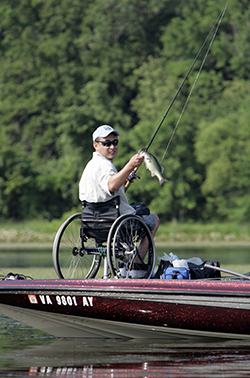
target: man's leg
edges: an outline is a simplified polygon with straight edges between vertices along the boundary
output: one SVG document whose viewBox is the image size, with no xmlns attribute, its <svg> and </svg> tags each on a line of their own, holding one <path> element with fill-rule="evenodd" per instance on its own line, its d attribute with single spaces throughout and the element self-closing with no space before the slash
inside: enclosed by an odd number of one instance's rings
<svg viewBox="0 0 250 378">
<path fill-rule="evenodd" d="M 134 262 L 138 264 L 139 263 L 141 263 L 141 260 L 142 259 L 143 261 L 145 257 L 148 249 L 148 242 L 147 238 L 144 238 L 141 243 L 140 247 L 139 248 L 139 253 L 141 258 L 137 257 L 136 257 Z M 149 214 L 151 215 L 155 216 L 154 217 L 155 224 L 153 229 L 151 231 L 153 237 L 153 239 L 158 229 L 159 225 L 159 217 L 155 214 Z"/>
</svg>

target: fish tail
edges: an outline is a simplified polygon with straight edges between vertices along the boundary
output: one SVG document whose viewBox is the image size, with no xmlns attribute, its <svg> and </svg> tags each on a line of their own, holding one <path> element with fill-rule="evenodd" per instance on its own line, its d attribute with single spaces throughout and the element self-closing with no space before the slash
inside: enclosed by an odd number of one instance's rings
<svg viewBox="0 0 250 378">
<path fill-rule="evenodd" d="M 160 183 L 161 186 L 162 184 L 162 183 L 166 182 L 167 183 L 171 182 L 165 178 L 161 178 L 163 179 L 160 179 L 159 183 Z"/>
</svg>

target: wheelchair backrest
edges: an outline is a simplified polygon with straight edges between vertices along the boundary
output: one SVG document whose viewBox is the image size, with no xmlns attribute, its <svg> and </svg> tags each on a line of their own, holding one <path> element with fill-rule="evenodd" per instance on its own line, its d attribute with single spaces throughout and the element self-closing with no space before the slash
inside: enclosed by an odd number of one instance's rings
<svg viewBox="0 0 250 378">
<path fill-rule="evenodd" d="M 99 241 L 106 241 L 108 234 L 110 228 L 113 222 L 118 218 L 120 214 L 119 209 L 120 197 L 118 196 L 106 202 L 98 203 L 91 203 L 84 201 L 82 203 L 82 232 L 88 236 L 94 238 Z"/>
</svg>

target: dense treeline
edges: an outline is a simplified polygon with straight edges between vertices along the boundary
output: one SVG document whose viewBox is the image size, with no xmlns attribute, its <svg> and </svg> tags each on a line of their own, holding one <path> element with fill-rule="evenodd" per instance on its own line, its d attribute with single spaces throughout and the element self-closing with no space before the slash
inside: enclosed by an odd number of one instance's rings
<svg viewBox="0 0 250 378">
<path fill-rule="evenodd" d="M 0 83 L 0 207 L 2 216 L 7 218 L 58 217 L 78 204 L 78 182 L 83 169 L 92 154 L 91 134 L 96 127 L 105 123 L 110 124 L 121 132 L 120 147 L 115 163 L 119 169 L 139 149 L 147 145 L 209 31 L 225 5 L 223 0 L 74 0 L 2 0 L 0 4 L 0 56 L 1 62 Z M 128 194 L 131 200 L 144 200 L 163 220 L 230 220 L 249 221 L 250 196 L 248 192 L 250 176 L 250 130 L 249 126 L 250 112 L 250 3 L 246 0 L 231 0 L 191 97 L 163 162 L 164 174 L 172 182 L 160 186 L 156 178 L 152 178 L 143 165 L 138 172 L 141 178 L 129 187 Z M 195 66 L 150 148 L 151 152 L 161 159 L 203 59 L 204 53 Z"/>
</svg>

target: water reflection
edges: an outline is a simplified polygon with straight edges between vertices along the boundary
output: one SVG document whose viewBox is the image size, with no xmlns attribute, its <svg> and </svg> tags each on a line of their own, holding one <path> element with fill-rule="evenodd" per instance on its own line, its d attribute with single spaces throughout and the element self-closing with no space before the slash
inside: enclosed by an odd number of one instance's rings
<svg viewBox="0 0 250 378">
<path fill-rule="evenodd" d="M 220 261 L 222 265 L 233 264 L 233 265 L 242 264 L 250 264 L 250 259 L 249 255 L 250 249 L 248 245 L 242 246 L 220 246 L 220 245 L 212 247 L 199 247 L 198 244 L 195 246 L 172 247 L 164 246 L 157 246 L 157 256 L 163 256 L 164 252 L 168 253 L 172 251 L 175 254 L 177 254 L 179 258 L 187 259 L 196 256 L 200 257 L 204 261 L 210 260 Z"/>
<path fill-rule="evenodd" d="M 250 264 L 249 251 L 249 246 L 226 246 L 206 247 L 192 246 L 186 247 L 188 246 L 179 247 L 181 246 L 169 246 L 166 244 L 165 246 L 157 245 L 156 250 L 157 257 L 163 256 L 164 252 L 169 254 L 172 251 L 181 258 L 190 258 L 196 256 L 200 257 L 204 261 L 211 259 L 215 261 L 219 259 L 222 264 Z M 1 268 L 9 267 L 13 266 L 18 267 L 53 267 L 52 258 L 52 245 L 50 248 L 42 249 L 16 249 L 6 250 L 2 249 L 0 250 Z"/>
<path fill-rule="evenodd" d="M 20 250 L 10 250 L 6 251 L 4 250 L 0 250 L 1 269 L 8 267 L 14 267 L 18 268 L 29 267 L 49 267 L 53 266 L 52 259 L 52 254 L 51 249 L 39 250 Z"/>
<path fill-rule="evenodd" d="M 193 342 L 183 339 L 173 343 L 164 342 L 157 340 L 101 340 L 51 339 L 46 346 L 42 345 L 30 346 L 24 349 L 16 349 L 7 353 L 10 364 L 0 367 L 0 377 L 6 376 L 6 372 L 12 376 L 39 377 L 44 376 L 52 378 L 57 377 L 132 377 L 200 377 L 230 377 L 235 376 L 240 377 L 247 376 L 250 369 L 250 348 L 248 342 L 226 341 L 214 341 L 208 340 Z M 1 360 L 6 358 L 1 352 Z"/>
</svg>

